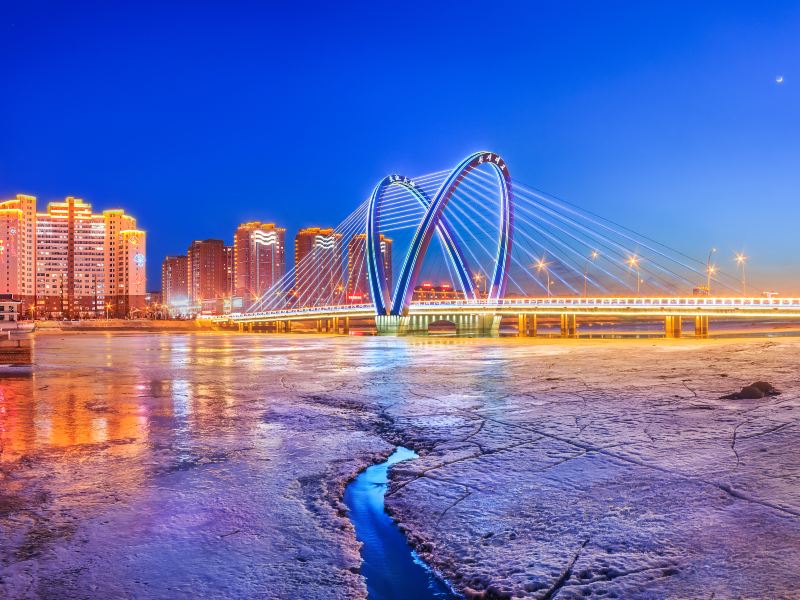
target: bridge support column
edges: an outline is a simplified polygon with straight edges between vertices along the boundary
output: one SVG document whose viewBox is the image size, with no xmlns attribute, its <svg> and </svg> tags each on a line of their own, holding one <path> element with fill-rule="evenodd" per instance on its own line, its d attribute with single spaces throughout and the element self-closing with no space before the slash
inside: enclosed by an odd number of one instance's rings
<svg viewBox="0 0 800 600">
<path fill-rule="evenodd" d="M 704 337 L 708 336 L 709 330 L 709 317 L 705 316 L 695 316 L 695 335 L 699 337 Z"/>
<path fill-rule="evenodd" d="M 249 333 L 253 333 L 253 325 L 255 325 L 251 322 L 247 324 L 248 332 Z"/>
<path fill-rule="evenodd" d="M 518 317 L 518 335 L 522 337 L 535 337 L 537 334 L 537 315 L 533 314 L 520 314 Z"/>
<path fill-rule="evenodd" d="M 665 336 L 668 338 L 680 338 L 682 334 L 682 318 L 679 316 L 665 316 Z"/>
<path fill-rule="evenodd" d="M 292 328 L 292 322 L 290 321 L 285 321 L 284 331 L 288 333 L 291 332 Z"/>
<path fill-rule="evenodd" d="M 486 314 L 477 314 L 475 315 L 462 315 L 454 316 L 449 318 L 445 316 L 445 320 L 450 320 L 456 324 L 457 335 L 487 336 L 491 337 L 499 335 L 500 325 L 502 318 L 500 315 Z"/>
<path fill-rule="evenodd" d="M 345 335 L 349 335 L 350 329 L 350 317 L 344 317 L 343 322 L 344 322 L 343 327 L 343 334 Z"/>
<path fill-rule="evenodd" d="M 379 335 L 401 335 L 406 333 L 409 325 L 410 317 L 406 316 L 384 315 L 379 315 L 375 317 L 376 327 Z"/>
<path fill-rule="evenodd" d="M 321 319 L 317 319 L 316 322 L 316 331 L 317 333 L 321 333 L 322 331 L 322 321 Z"/>
<path fill-rule="evenodd" d="M 561 314 L 561 337 L 575 337 L 577 334 L 577 316 L 573 314 Z"/>
<path fill-rule="evenodd" d="M 332 333 L 336 335 L 340 334 L 339 333 L 340 327 L 340 321 L 339 317 L 333 317 L 332 321 L 333 325 L 332 329 L 333 329 Z"/>
<path fill-rule="evenodd" d="M 239 334 L 244 332 L 244 323 L 241 323 L 241 322 L 237 324 Z"/>
</svg>

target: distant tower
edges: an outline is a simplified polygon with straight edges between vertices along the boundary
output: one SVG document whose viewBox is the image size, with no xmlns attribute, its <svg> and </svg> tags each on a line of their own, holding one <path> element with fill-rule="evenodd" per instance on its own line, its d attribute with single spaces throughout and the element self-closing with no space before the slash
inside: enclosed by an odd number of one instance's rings
<svg viewBox="0 0 800 600">
<path fill-rule="evenodd" d="M 260 297 L 284 277 L 286 269 L 285 254 L 285 229 L 278 227 L 273 223 L 265 223 L 254 221 L 240 224 L 234 235 L 233 256 L 233 281 L 234 295 L 241 297 L 246 306 Z"/>
<path fill-rule="evenodd" d="M 36 288 L 36 197 L 19 194 L 15 198 L 0 203 L 0 293 L 9 293 L 22 302 L 20 313 L 29 312 L 35 302 Z"/>
<path fill-rule="evenodd" d="M 188 294 L 188 257 L 185 255 L 167 256 L 162 263 L 162 300 L 169 310 L 179 312 L 183 309 L 188 310 L 189 299 Z"/>
<path fill-rule="evenodd" d="M 299 306 L 308 306 L 340 302 L 343 295 L 342 280 L 343 269 L 342 235 L 331 228 L 308 227 L 300 230 L 295 237 L 295 298 Z"/>
<path fill-rule="evenodd" d="M 189 301 L 193 308 L 201 309 L 204 302 L 219 300 L 225 297 L 227 286 L 227 275 L 225 267 L 225 244 L 221 239 L 194 240 L 190 245 L 187 253 L 188 261 L 187 269 L 188 273 L 188 279 Z"/>
<path fill-rule="evenodd" d="M 355 304 L 372 301 L 367 276 L 366 251 L 366 234 L 356 234 L 351 239 L 348 245 L 348 271 L 347 288 L 348 302 Z M 388 288 L 393 290 L 392 259 L 392 240 L 381 234 L 379 238 Z"/>
</svg>

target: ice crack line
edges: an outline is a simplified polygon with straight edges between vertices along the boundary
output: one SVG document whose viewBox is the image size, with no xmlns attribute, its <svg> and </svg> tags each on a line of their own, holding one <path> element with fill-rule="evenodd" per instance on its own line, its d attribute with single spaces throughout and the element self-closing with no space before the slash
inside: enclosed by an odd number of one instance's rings
<svg viewBox="0 0 800 600">
<path fill-rule="evenodd" d="M 586 538 L 581 544 L 574 554 L 567 566 L 553 585 L 547 591 L 542 597 L 542 600 L 549 600 L 564 586 L 571 576 L 574 566 L 582 551 L 588 543 L 590 539 Z"/>
</svg>

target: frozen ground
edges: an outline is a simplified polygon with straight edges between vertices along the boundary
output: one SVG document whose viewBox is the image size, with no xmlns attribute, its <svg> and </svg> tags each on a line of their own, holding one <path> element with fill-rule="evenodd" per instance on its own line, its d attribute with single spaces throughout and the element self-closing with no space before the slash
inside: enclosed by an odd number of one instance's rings
<svg viewBox="0 0 800 600">
<path fill-rule="evenodd" d="M 423 456 L 397 466 L 387 503 L 423 556 L 469 597 L 792 598 L 800 587 L 800 420 L 797 374 L 800 370 L 800 339 L 708 341 L 590 341 L 446 340 L 204 334 L 51 334 L 37 338 L 38 372 L 33 380 L 0 380 L 0 598 L 195 597 L 360 598 L 365 594 L 353 530 L 342 510 L 341 491 L 348 478 L 402 442 Z M 772 382 L 783 394 L 760 400 L 719 400 L 757 378 Z"/>
</svg>

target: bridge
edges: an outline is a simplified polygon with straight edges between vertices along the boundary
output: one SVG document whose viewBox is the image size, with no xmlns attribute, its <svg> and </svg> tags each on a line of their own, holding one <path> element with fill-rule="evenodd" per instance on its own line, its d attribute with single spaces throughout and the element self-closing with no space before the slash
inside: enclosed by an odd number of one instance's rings
<svg viewBox="0 0 800 600">
<path fill-rule="evenodd" d="M 713 250 L 704 263 L 585 210 L 512 180 L 507 163 L 495 152 L 475 152 L 450 169 L 415 177 L 393 174 L 381 179 L 367 199 L 332 232 L 322 234 L 311 252 L 241 312 L 201 318 L 208 324 L 245 331 L 291 331 L 299 329 L 348 334 L 355 322 L 380 334 L 423 334 L 434 324 L 449 323 L 459 334 L 496 335 L 503 329 L 521 336 L 537 336 L 540 320 L 557 320 L 562 336 L 577 336 L 579 323 L 615 319 L 661 320 L 667 337 L 681 337 L 685 320 L 691 320 L 697 337 L 709 334 L 709 319 L 800 319 L 800 298 L 753 297 L 746 294 L 744 256 L 736 256 L 737 277 L 712 262 Z M 429 281 L 446 282 L 437 287 Z"/>
</svg>

